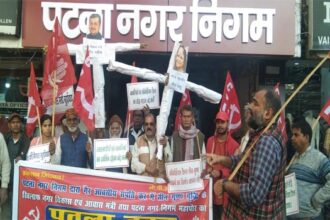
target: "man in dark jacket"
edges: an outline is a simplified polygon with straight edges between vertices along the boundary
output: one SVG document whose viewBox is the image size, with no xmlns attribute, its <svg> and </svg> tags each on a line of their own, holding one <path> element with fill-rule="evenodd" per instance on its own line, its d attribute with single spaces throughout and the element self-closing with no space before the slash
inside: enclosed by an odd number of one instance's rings
<svg viewBox="0 0 330 220">
<path fill-rule="evenodd" d="M 5 134 L 5 139 L 11 164 L 10 179 L 8 187 L 8 199 L 6 203 L 2 207 L 3 209 L 1 215 L 1 219 L 11 219 L 12 205 L 12 191 L 13 187 L 14 169 L 14 163 L 20 160 L 25 160 L 28 149 L 29 149 L 30 141 L 29 139 L 22 130 L 22 119 L 18 113 L 14 113 L 8 118 L 9 133 Z"/>
</svg>

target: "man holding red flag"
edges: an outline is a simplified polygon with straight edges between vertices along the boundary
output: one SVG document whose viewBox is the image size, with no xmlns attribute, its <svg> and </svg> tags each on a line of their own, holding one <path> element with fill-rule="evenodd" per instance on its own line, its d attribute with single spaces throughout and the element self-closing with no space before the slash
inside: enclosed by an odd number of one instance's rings
<svg viewBox="0 0 330 220">
<path fill-rule="evenodd" d="M 79 118 L 77 113 L 73 108 L 67 110 L 65 114 L 67 123 L 68 131 L 61 135 L 57 142 L 55 152 L 51 157 L 51 164 L 59 164 L 67 166 L 71 166 L 75 167 L 86 168 L 91 165 L 92 160 L 91 155 L 92 151 L 91 142 L 90 138 L 85 134 L 81 132 L 78 126 L 79 122 Z"/>
<path fill-rule="evenodd" d="M 91 85 L 91 77 L 90 64 L 89 53 L 87 49 L 85 61 L 81 72 L 79 81 L 74 97 L 73 105 L 75 109 L 68 109 L 65 114 L 67 123 L 68 131 L 61 135 L 57 143 L 55 153 L 52 157 L 52 163 L 76 167 L 87 168 L 87 164 L 91 165 L 91 154 L 92 150 L 90 138 L 85 134 L 81 132 L 78 126 L 79 122 L 79 116 L 83 121 L 88 129 L 91 133 L 94 129 L 94 109 L 92 104 L 93 102 L 93 93 Z"/>
<path fill-rule="evenodd" d="M 226 82 L 224 87 L 223 96 L 221 103 L 220 110 L 221 112 L 225 112 L 228 114 L 229 118 L 229 124 L 228 131 L 231 133 L 237 130 L 241 127 L 241 117 L 240 108 L 235 88 L 229 70 L 227 73 Z"/>
<path fill-rule="evenodd" d="M 69 53 L 66 40 L 62 35 L 60 26 L 57 18 L 56 18 L 54 27 L 54 31 L 51 36 L 49 40 L 46 58 L 44 65 L 43 83 L 42 88 L 41 94 L 45 107 L 53 105 L 53 114 L 55 114 L 55 98 L 62 94 L 72 86 L 76 83 L 76 79 L 74 70 Z"/>
<path fill-rule="evenodd" d="M 26 126 L 26 133 L 28 137 L 32 136 L 36 126 L 36 122 L 40 120 L 40 113 L 42 109 L 42 106 L 35 77 L 34 66 L 33 68 L 33 63 L 31 62 L 30 78 L 29 82 L 28 103 L 28 112 Z"/>
</svg>

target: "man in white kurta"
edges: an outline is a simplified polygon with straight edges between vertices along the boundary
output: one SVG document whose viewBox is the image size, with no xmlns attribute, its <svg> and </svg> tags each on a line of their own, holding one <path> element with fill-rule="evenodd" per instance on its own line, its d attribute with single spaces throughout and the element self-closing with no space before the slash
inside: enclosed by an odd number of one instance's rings
<svg viewBox="0 0 330 220">
<path fill-rule="evenodd" d="M 132 153 L 132 170 L 138 174 L 148 176 L 159 177 L 164 178 L 166 177 L 165 168 L 165 162 L 172 162 L 173 158 L 172 154 L 167 138 L 163 137 L 159 143 L 163 145 L 164 155 L 163 160 L 158 160 L 156 157 L 158 146 L 157 148 L 156 129 L 156 121 L 154 116 L 150 113 L 145 116 L 144 122 L 144 126 L 145 134 L 141 135 L 136 142 L 134 146 L 134 149 Z"/>
</svg>

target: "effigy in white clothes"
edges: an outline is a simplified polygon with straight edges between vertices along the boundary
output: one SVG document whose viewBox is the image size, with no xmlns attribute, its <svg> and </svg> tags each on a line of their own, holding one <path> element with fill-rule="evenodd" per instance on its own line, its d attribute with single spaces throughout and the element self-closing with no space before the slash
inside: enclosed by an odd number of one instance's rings
<svg viewBox="0 0 330 220">
<path fill-rule="evenodd" d="M 166 76 L 149 69 L 135 67 L 111 60 L 107 69 L 110 71 L 116 71 L 127 75 L 136 76 L 143 79 L 154 81 L 165 84 Z M 168 117 L 170 113 L 174 91 L 173 89 L 165 85 L 162 98 L 159 115 L 157 117 L 157 137 L 158 141 L 165 133 L 168 121 Z M 188 50 L 188 48 L 182 47 L 184 46 L 176 42 L 174 46 L 170 60 L 169 65 L 167 72 L 171 72 L 173 70 L 185 73 L 186 69 Z M 222 95 L 214 91 L 200 85 L 187 81 L 185 85 L 187 89 L 195 93 L 206 101 L 216 104 L 220 102 Z M 161 144 L 158 143 L 157 158 L 161 160 L 162 158 L 162 152 L 163 152 Z"/>
</svg>

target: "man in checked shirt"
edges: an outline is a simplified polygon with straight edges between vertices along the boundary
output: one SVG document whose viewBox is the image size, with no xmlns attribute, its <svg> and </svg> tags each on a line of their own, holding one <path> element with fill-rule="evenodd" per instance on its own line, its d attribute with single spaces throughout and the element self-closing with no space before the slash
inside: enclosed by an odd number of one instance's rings
<svg viewBox="0 0 330 220">
<path fill-rule="evenodd" d="M 262 89 L 256 92 L 248 106 L 248 110 L 250 114 L 247 120 L 248 126 L 255 131 L 250 133 L 249 141 L 245 150 L 242 154 L 228 157 L 211 154 L 207 155 L 208 164 L 212 165 L 218 163 L 233 169 L 241 159 L 247 149 L 249 149 L 255 141 L 257 141 L 248 158 L 239 170 L 232 181 L 222 180 L 221 184 L 216 185 L 215 190 L 216 194 L 221 195 L 225 190 L 229 195 L 229 199 L 228 203 L 224 208 L 222 219 L 279 219 L 281 220 L 285 218 L 285 196 L 284 179 L 286 160 L 286 154 L 285 145 L 282 141 L 281 133 L 274 124 L 265 134 L 261 135 L 263 130 L 281 107 L 281 103 L 279 97 L 271 90 Z"/>
</svg>

